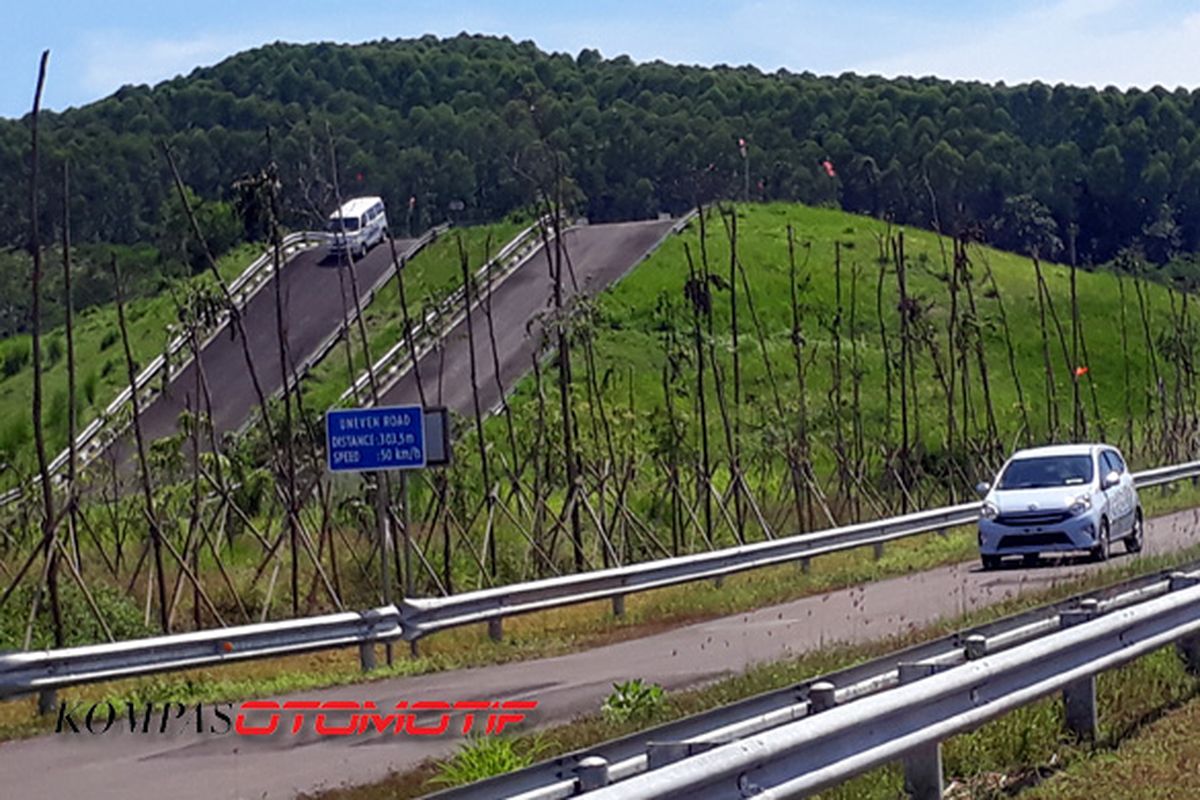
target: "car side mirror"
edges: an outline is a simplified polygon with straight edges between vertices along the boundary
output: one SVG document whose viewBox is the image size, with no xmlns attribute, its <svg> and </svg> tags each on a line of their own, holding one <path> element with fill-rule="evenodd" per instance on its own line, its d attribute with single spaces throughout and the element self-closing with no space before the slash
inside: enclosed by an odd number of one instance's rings
<svg viewBox="0 0 1200 800">
<path fill-rule="evenodd" d="M 990 490 L 990 484 L 986 482 L 980 482 L 975 486 L 975 490 L 977 494 L 981 497 L 985 497 Z"/>
<path fill-rule="evenodd" d="M 1104 477 L 1101 486 L 1102 490 L 1106 490 L 1120 484 L 1120 473 L 1114 470 L 1107 473 Z"/>
</svg>

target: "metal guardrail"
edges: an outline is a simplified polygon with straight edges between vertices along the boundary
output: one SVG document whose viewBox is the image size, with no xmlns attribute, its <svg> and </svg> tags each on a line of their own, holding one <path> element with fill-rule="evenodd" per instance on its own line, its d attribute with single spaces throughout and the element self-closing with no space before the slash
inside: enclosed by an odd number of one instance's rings
<svg viewBox="0 0 1200 800">
<path fill-rule="evenodd" d="M 76 436 L 75 445 L 79 467 L 85 466 L 97 457 L 119 433 L 110 429 L 124 408 L 129 404 L 135 389 L 146 404 L 156 396 L 155 385 L 160 385 L 186 367 L 192 360 L 186 337 L 178 335 L 169 342 L 165 354 L 159 354 L 136 376 L 133 387 L 125 386 L 111 403 Z M 269 250 L 248 266 L 228 287 L 230 296 L 236 307 L 243 308 L 266 283 L 273 272 L 273 253 Z M 281 242 L 286 262 L 300 250 L 316 246 L 327 239 L 322 233 L 300 232 L 287 235 Z M 52 478 L 59 478 L 70 457 L 70 449 L 64 449 L 48 464 Z M 219 321 L 206 335 L 201 345 L 205 346 L 228 325 L 231 316 L 224 312 Z M 19 487 L 0 494 L 0 507 L 19 499 L 23 494 L 23 489 Z M 181 353 L 187 354 L 180 361 L 174 358 Z"/>
<path fill-rule="evenodd" d="M 395 639 L 399 633 L 400 622 L 397 610 L 393 605 L 362 612 L 346 612 L 285 621 L 255 624 L 205 631 L 54 650 L 20 652 L 0 655 L 0 697 L 33 691 L 43 691 L 89 682 L 125 678 L 173 670 L 215 665 L 256 658 L 273 657 Z"/>
<path fill-rule="evenodd" d="M 941 531 L 977 521 L 980 503 L 970 503 L 708 552 L 510 585 L 438 598 L 411 598 L 403 601 L 404 637 L 410 640 L 451 627 L 494 620 L 507 616 L 614 597 L 761 568 L 838 551 L 882 543 L 922 533 Z"/>
<path fill-rule="evenodd" d="M 498 798 L 537 798 L 541 800 L 564 800 L 580 794 L 579 770 L 587 759 L 603 759 L 609 781 L 619 781 L 647 771 L 657 759 L 683 741 L 694 749 L 763 731 L 808 716 L 811 703 L 831 699 L 843 704 L 899 685 L 899 663 L 930 662 L 946 667 L 961 664 L 982 653 L 996 653 L 1060 629 L 1060 614 L 1089 600 L 1098 600 L 1098 608 L 1105 611 L 1125 607 L 1169 592 L 1169 572 L 1164 572 L 1132 579 L 941 637 L 873 660 L 612 740 L 468 785 L 443 790 L 428 796 L 430 800 L 494 800 Z M 1184 570 L 1200 569 L 1199 562 L 1184 566 Z"/>
<path fill-rule="evenodd" d="M 925 662 L 949 668 L 988 653 L 997 653 L 1061 629 L 1060 615 L 1095 600 L 1100 612 L 1123 608 L 1167 593 L 1170 589 L 1170 572 L 1132 578 L 1102 589 L 1078 595 L 898 651 L 870 661 L 671 722 L 471 784 L 440 791 L 428 796 L 430 800 L 493 800 L 500 798 L 563 800 L 579 795 L 581 765 L 600 759 L 604 761 L 609 782 L 621 781 L 660 765 L 664 754 L 680 755 L 680 743 L 687 743 L 686 749 L 697 750 L 738 737 L 743 737 L 809 716 L 824 703 L 843 704 L 900 685 L 899 664 Z M 1200 561 L 1181 568 L 1188 571 L 1200 569 Z"/>
<path fill-rule="evenodd" d="M 701 580 L 936 531 L 974 522 L 979 515 L 977 502 L 699 554 L 437 598 L 403 600 L 399 607 L 388 606 L 375 611 L 399 622 L 385 634 L 376 633 L 358 642 L 400 638 L 412 641 L 439 631 L 486 621 L 494 635 L 499 635 L 499 621 L 504 617 Z M 331 640 L 321 635 L 308 636 L 306 623 L 331 618 L 317 617 L 212 631 L 94 646 L 98 648 L 118 647 L 124 666 L 106 671 L 101 677 L 111 679 L 196 665 L 159 660 L 159 652 L 173 640 L 193 642 L 192 636 L 211 637 L 210 641 L 226 641 L 245 632 L 252 637 L 273 630 L 288 631 L 296 651 L 345 646 L 355 642 L 342 638 Z M 0 655 L 0 697 L 33 691 L 35 676 L 54 677 L 58 687 L 100 679 L 87 670 L 77 674 L 56 659 L 63 651 L 46 651 Z M 1200 460 L 1134 474 L 1140 488 L 1200 476 Z M 274 646 L 258 649 L 252 642 L 236 650 L 239 658 L 272 657 L 280 653 Z M 85 658 L 91 647 L 71 648 L 76 658 Z"/>
<path fill-rule="evenodd" d="M 1103 615 L 1098 607 L 1086 606 L 1060 614 L 1059 630 L 997 654 L 986 654 L 950 668 L 931 660 L 898 664 L 899 686 L 844 705 L 828 690 L 823 698 L 809 697 L 805 718 L 725 742 L 677 742 L 672 750 L 660 748 L 664 765 L 613 785 L 607 764 L 600 759 L 581 765 L 578 794 L 596 800 L 638 800 L 685 796 L 699 800 L 800 797 L 825 789 L 889 762 L 904 759 L 906 788 L 918 800 L 942 797 L 941 742 L 1058 691 L 1063 692 L 1067 728 L 1079 736 L 1096 735 L 1095 676 L 1175 642 L 1190 669 L 1200 668 L 1200 573 L 1173 575 L 1167 593 Z"/>
<path fill-rule="evenodd" d="M 375 296 L 395 274 L 397 268 L 415 256 L 450 228 L 448 222 L 427 230 L 404 253 L 399 255 L 400 263 L 392 262 L 365 292 L 360 293 L 353 315 L 347 318 L 344 325 L 333 331 L 323 339 L 316 349 L 303 358 L 288 375 L 288 390 L 292 391 L 298 381 L 307 376 L 311 369 L 321 362 L 338 343 L 354 321 L 374 300 Z M 239 432 L 244 430 L 253 423 L 256 415 L 251 415 L 239 428 Z M 272 398 L 282 394 L 281 388 L 273 394 Z"/>
<path fill-rule="evenodd" d="M 544 217 L 523 230 L 473 275 L 474 286 L 488 281 L 493 291 L 516 270 L 541 243 L 539 236 L 542 225 L 549 224 Z M 370 384 L 371 373 L 375 375 L 381 394 L 390 390 L 412 367 L 408 335 L 402 335 L 401 339 L 373 363 L 371 372 L 364 370 L 339 398 L 337 404 L 342 404 L 355 397 L 363 396 L 362 403 L 369 405 L 371 400 L 362 395 Z M 455 326 L 465 313 L 460 310 L 464 302 L 464 289 L 460 286 L 425 314 L 424 318 L 415 325 L 410 334 L 418 359 L 424 356 L 434 340 Z M 484 299 L 478 295 L 472 310 Z"/>
</svg>

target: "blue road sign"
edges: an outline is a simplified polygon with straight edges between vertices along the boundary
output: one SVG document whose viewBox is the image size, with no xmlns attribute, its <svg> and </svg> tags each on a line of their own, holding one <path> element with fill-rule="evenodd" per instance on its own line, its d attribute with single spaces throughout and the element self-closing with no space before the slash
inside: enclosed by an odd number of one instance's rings
<svg viewBox="0 0 1200 800">
<path fill-rule="evenodd" d="M 426 464 L 426 454 L 423 409 L 419 406 L 400 406 L 366 409 L 329 410 L 326 417 L 327 455 L 329 469 L 334 472 L 350 472 L 423 468 Z"/>
</svg>

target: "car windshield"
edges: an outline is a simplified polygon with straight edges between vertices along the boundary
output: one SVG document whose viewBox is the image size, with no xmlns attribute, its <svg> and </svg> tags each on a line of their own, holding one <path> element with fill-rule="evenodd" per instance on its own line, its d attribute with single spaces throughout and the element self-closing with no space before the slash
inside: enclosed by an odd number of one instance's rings
<svg viewBox="0 0 1200 800">
<path fill-rule="evenodd" d="M 329 230 L 335 233 L 339 233 L 343 231 L 348 232 L 353 232 L 357 230 L 359 226 L 359 222 L 357 218 L 332 218 L 329 224 Z"/>
<path fill-rule="evenodd" d="M 999 490 L 1013 490 L 1089 484 L 1093 476 L 1093 463 L 1090 455 L 1074 455 L 1027 458 L 1012 461 L 1004 471 L 998 486 Z"/>
</svg>

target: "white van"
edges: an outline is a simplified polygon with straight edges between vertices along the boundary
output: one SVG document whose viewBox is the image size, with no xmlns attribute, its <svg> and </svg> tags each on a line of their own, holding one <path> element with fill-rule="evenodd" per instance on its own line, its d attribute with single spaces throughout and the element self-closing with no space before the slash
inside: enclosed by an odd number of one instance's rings
<svg viewBox="0 0 1200 800">
<path fill-rule="evenodd" d="M 356 258 L 361 258 L 373 246 L 383 240 L 387 226 L 384 204 L 381 198 L 373 196 L 356 198 L 347 201 L 336 211 L 330 215 L 328 229 L 332 235 L 331 254 L 337 256 L 352 255 Z"/>
</svg>

